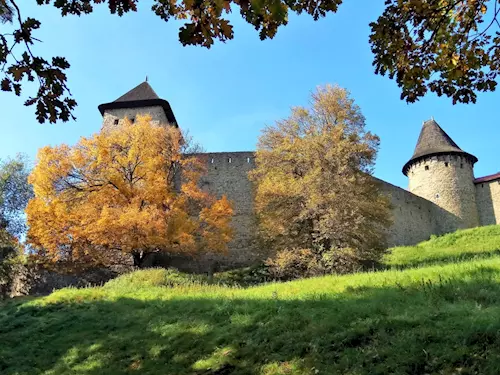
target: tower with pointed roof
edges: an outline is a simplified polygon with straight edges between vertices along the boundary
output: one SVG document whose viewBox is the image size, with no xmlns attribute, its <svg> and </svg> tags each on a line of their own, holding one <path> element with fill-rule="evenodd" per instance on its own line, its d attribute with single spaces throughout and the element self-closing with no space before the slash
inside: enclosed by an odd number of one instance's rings
<svg viewBox="0 0 500 375">
<path fill-rule="evenodd" d="M 103 118 L 102 129 L 120 125 L 126 117 L 131 121 L 134 122 L 137 115 L 149 114 L 152 118 L 152 122 L 158 124 L 170 124 L 177 127 L 177 122 L 169 103 L 165 100 L 160 98 L 146 80 L 111 103 L 100 104 L 98 108 Z"/>
<path fill-rule="evenodd" d="M 403 167 L 403 172 L 409 179 L 409 191 L 432 202 L 438 207 L 433 214 L 437 232 L 442 233 L 453 231 L 457 229 L 474 227 L 479 225 L 478 212 L 476 201 L 476 191 L 474 183 L 474 175 L 473 171 L 474 165 L 478 160 L 475 156 L 462 150 L 438 124 L 436 120 L 432 119 L 424 122 L 413 156 Z"/>
<path fill-rule="evenodd" d="M 426 240 L 431 236 L 480 225 L 500 224 L 500 173 L 474 179 L 473 166 L 478 160 L 475 156 L 462 150 L 438 124 L 433 118 L 424 123 L 413 154 L 403 168 L 403 172 L 409 179 L 409 189 L 406 190 L 379 179 L 381 191 L 391 200 L 393 223 L 387 230 L 387 242 L 389 246 L 413 245 Z M 152 265 L 175 267 L 185 271 L 205 272 L 254 264 L 269 256 L 259 244 L 257 224 L 254 208 L 254 188 L 247 175 L 255 166 L 255 155 L 253 151 L 235 152 L 214 152 L 197 154 L 206 164 L 206 172 L 200 181 L 204 189 L 218 196 L 225 195 L 234 204 L 234 215 L 232 221 L 234 235 L 226 255 L 214 254 L 201 254 L 195 259 L 178 255 L 168 254 L 163 257 L 158 256 Z M 133 122 L 138 114 L 149 114 L 155 124 L 177 126 L 177 122 L 169 103 L 158 96 L 146 80 L 113 102 L 98 105 L 103 118 L 103 129 L 119 126 L 126 117 Z"/>
</svg>

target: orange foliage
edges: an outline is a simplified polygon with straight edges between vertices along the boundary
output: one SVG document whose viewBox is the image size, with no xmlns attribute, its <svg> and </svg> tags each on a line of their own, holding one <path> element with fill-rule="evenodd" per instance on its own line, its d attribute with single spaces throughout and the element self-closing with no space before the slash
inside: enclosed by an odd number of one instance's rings
<svg viewBox="0 0 500 375">
<path fill-rule="evenodd" d="M 35 198 L 30 201 L 26 210 L 29 224 L 28 241 L 42 258 L 46 260 L 107 264 L 111 253 L 115 251 L 131 254 L 138 265 L 145 254 L 156 252 L 183 253 L 193 254 L 201 251 L 224 252 L 231 237 L 230 222 L 233 208 L 225 196 L 218 200 L 199 188 L 198 181 L 204 171 L 203 164 L 195 157 L 183 157 L 181 152 L 183 139 L 177 128 L 151 125 L 149 117 L 139 117 L 134 125 L 127 121 L 123 126 L 106 130 L 90 138 L 82 138 L 74 148 L 66 145 L 42 148 L 39 152 L 37 164 L 29 178 L 34 187 Z"/>
</svg>

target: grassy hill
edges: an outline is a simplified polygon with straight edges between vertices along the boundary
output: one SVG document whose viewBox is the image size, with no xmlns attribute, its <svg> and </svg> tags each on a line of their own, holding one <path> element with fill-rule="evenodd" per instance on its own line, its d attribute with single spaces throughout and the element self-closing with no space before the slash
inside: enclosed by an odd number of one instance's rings
<svg viewBox="0 0 500 375">
<path fill-rule="evenodd" d="M 100 288 L 60 290 L 46 297 L 20 299 L 0 305 L 0 375 L 41 374 L 203 374 L 207 375 L 260 374 L 499 374 L 500 364 L 500 225 L 462 231 L 425 242 L 416 246 L 395 248 L 384 258 L 389 270 L 344 276 L 331 276 L 284 283 L 275 283 L 246 289 L 202 284 L 196 279 L 177 279 L 164 270 L 139 271 L 114 280 Z"/>
</svg>

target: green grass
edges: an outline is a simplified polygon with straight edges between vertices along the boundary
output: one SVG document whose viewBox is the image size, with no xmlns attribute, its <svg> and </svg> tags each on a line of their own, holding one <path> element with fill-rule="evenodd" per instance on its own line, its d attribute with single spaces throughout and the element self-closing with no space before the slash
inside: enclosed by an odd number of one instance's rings
<svg viewBox="0 0 500 375">
<path fill-rule="evenodd" d="M 500 225 L 493 225 L 484 227 L 462 230 L 439 237 L 434 237 L 415 246 L 398 247 L 391 249 L 389 253 L 384 257 L 383 261 L 386 265 L 400 267 L 412 267 L 438 263 L 446 263 L 484 257 L 495 256 L 500 254 Z"/>
<path fill-rule="evenodd" d="M 436 239 L 412 248 L 397 248 L 385 261 L 397 267 L 385 271 L 308 279 L 286 283 L 273 283 L 251 288 L 236 288 L 205 284 L 201 280 L 163 270 L 148 270 L 126 275 L 99 288 L 60 290 L 46 297 L 20 299 L 0 305 L 0 375 L 41 374 L 111 374 L 190 374 L 194 375 L 283 374 L 499 374 L 500 365 L 500 257 L 493 252 L 500 239 L 497 226 L 466 231 Z M 471 259 L 460 254 L 492 254 L 488 257 Z M 436 257 L 429 248 L 434 248 L 442 254 Z M 468 246 L 474 240 L 481 250 Z M 399 269 L 407 264 L 414 268 Z M 430 255 L 421 255 L 421 248 Z"/>
</svg>

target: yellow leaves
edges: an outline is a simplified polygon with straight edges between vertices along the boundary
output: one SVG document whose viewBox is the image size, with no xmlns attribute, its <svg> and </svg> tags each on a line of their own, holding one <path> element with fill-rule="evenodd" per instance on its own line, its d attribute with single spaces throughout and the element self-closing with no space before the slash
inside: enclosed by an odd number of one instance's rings
<svg viewBox="0 0 500 375">
<path fill-rule="evenodd" d="M 249 174 L 250 178 L 256 185 L 256 210 L 259 215 L 261 232 L 276 246 L 310 246 L 320 244 L 326 247 L 340 245 L 353 241 L 353 246 L 365 246 L 370 236 L 358 241 L 360 225 L 367 229 L 376 224 L 364 218 L 377 216 L 377 226 L 385 223 L 389 211 L 382 209 L 376 211 L 378 191 L 372 187 L 370 172 L 374 162 L 379 138 L 364 130 L 365 119 L 347 91 L 336 86 L 325 86 L 318 89 L 312 96 L 312 106 L 308 109 L 303 108 L 293 109 L 290 117 L 277 123 L 275 127 L 265 129 L 260 139 L 256 156 L 256 169 Z M 380 212 L 380 215 L 371 215 L 370 211 Z"/>
<path fill-rule="evenodd" d="M 229 203 L 225 198 L 219 201 L 199 188 L 198 181 L 203 172 L 203 167 L 197 158 L 183 158 L 181 151 L 181 134 L 175 127 L 151 125 L 149 117 L 138 116 L 134 125 L 127 121 L 120 127 L 107 130 L 90 138 L 83 138 L 73 147 L 64 146 L 46 147 L 40 150 L 37 164 L 30 178 L 35 188 L 35 197 L 30 203 L 27 210 L 29 229 L 28 238 L 31 244 L 48 259 L 54 260 L 61 259 L 95 261 L 105 259 L 102 253 L 117 250 L 128 253 L 142 251 L 190 252 L 205 250 L 222 251 L 230 238 L 230 218 L 232 214 Z M 178 175 L 182 167 L 185 173 Z"/>
<path fill-rule="evenodd" d="M 452 58 L 451 60 L 453 65 L 456 66 L 460 60 L 460 54 L 459 54 L 455 52 L 452 54 Z"/>
</svg>

